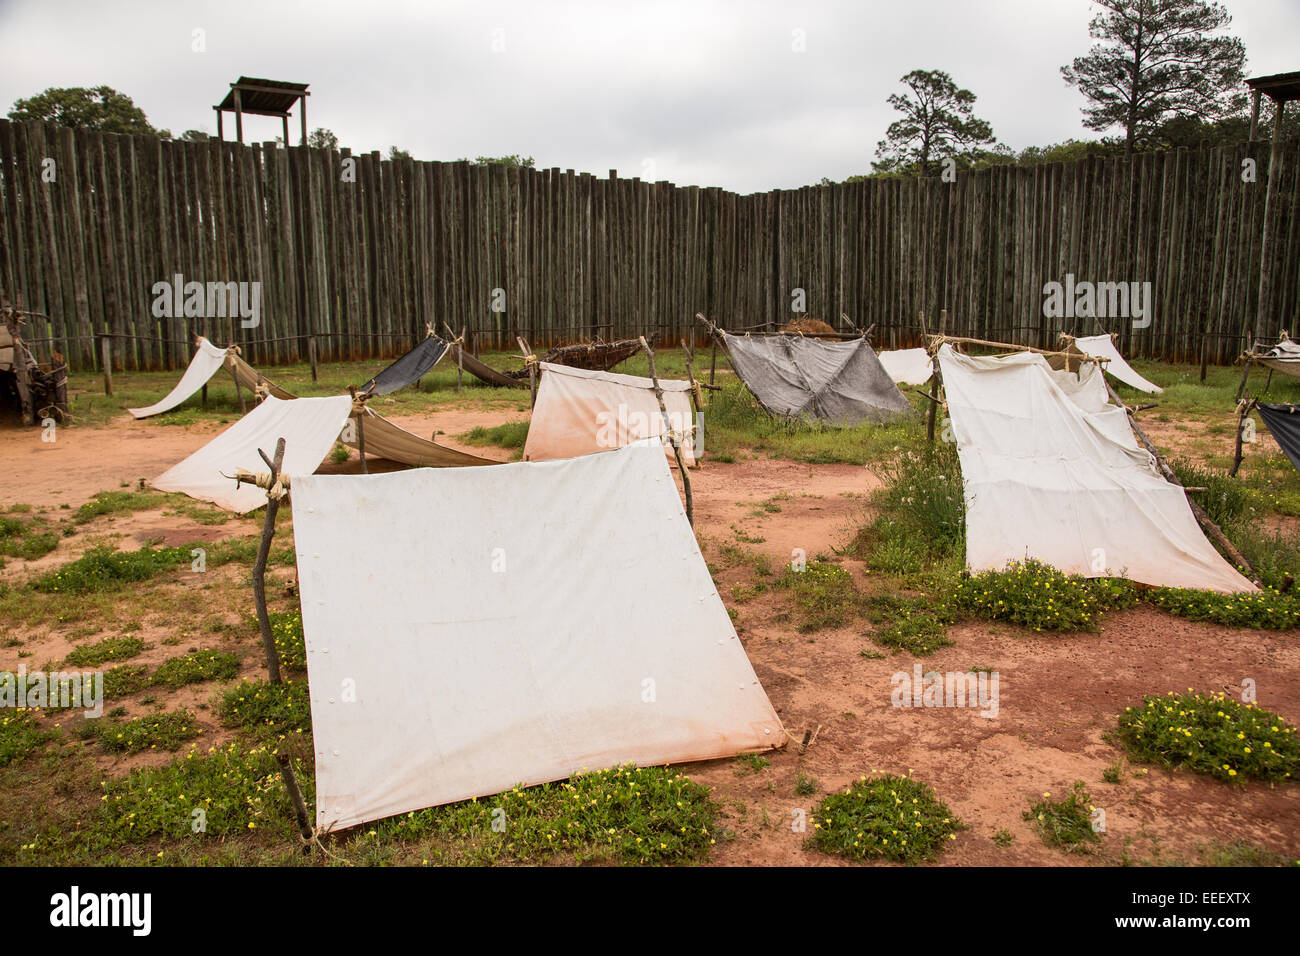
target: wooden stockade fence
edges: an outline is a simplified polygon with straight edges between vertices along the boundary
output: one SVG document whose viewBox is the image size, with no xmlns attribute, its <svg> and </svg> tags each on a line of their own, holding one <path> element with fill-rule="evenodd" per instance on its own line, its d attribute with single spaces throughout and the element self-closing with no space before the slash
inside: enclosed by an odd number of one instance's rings
<svg viewBox="0 0 1300 956">
<path fill-rule="evenodd" d="M 124 368 L 179 367 L 189 360 L 193 332 L 240 346 L 258 366 L 306 360 L 312 336 L 320 361 L 394 354 L 417 342 L 429 324 L 468 328 L 470 347 L 511 348 L 519 335 L 538 348 L 601 336 L 609 340 L 659 332 L 664 341 L 695 337 L 697 311 L 729 329 L 772 327 L 792 317 L 792 290 L 805 290 L 807 314 L 830 321 L 845 312 L 883 348 L 917 344 L 946 307 L 948 333 L 1049 347 L 1060 332 L 1094 332 L 1091 319 L 1044 319 L 1043 286 L 1047 281 L 1152 282 L 1154 309 L 1148 329 L 1107 318 L 1125 354 L 1182 361 L 1230 361 L 1241 352 L 1255 315 L 1268 150 L 1243 147 L 1167 152 L 1028 167 L 1004 166 L 958 175 L 957 181 L 888 179 L 753 194 L 546 170 L 381 159 L 379 153 L 170 141 L 0 120 L 0 295 L 43 315 L 27 335 L 65 353 L 73 369 L 95 368 L 97 335 L 112 334 L 114 361 Z M 1295 325 L 1300 305 L 1300 143 L 1284 143 L 1276 196 L 1275 267 L 1266 336 Z M 260 327 L 243 329 L 238 318 L 153 318 L 154 284 L 179 274 L 187 282 L 260 282 Z M 1258 158 L 1256 182 L 1242 183 L 1242 160 Z M 492 310 L 496 289 L 504 290 L 504 312 Z M 348 161 L 355 162 L 355 182 L 344 181 Z"/>
</svg>

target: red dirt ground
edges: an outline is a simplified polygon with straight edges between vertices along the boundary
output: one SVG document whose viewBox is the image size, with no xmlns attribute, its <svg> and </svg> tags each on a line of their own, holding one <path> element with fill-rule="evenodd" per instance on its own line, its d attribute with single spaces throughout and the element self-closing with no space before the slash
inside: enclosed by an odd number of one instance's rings
<svg viewBox="0 0 1300 956">
<path fill-rule="evenodd" d="M 759 772 L 729 760 L 689 765 L 689 776 L 714 788 L 736 838 L 719 841 L 711 860 L 719 864 L 828 865 L 840 861 L 804 847 L 805 835 L 791 830 L 793 810 L 811 810 L 821 795 L 873 771 L 913 774 L 929 783 L 967 825 L 938 863 L 1060 865 L 1197 859 L 1198 847 L 1241 842 L 1300 858 L 1300 786 L 1230 785 L 1181 772 L 1128 767 L 1121 784 L 1103 783 L 1101 774 L 1121 753 L 1102 736 L 1114 727 L 1114 714 L 1148 694 L 1187 690 L 1238 692 L 1245 677 L 1256 680 L 1260 705 L 1300 723 L 1300 649 L 1296 633 L 1238 630 L 1184 621 L 1146 606 L 1108 616 L 1100 634 L 1051 637 L 985 623 L 956 625 L 949 633 L 956 643 L 922 661 L 925 671 L 966 671 L 974 666 L 994 668 L 1000 675 L 1000 713 L 992 720 L 965 709 L 903 709 L 890 706 L 892 673 L 911 670 L 914 658 L 906 654 L 867 659 L 858 652 L 875 649 L 866 624 L 803 635 L 785 621 L 779 591 L 736 605 L 729 587 L 749 582 L 746 570 L 727 568 L 717 577 L 756 672 L 794 740 Z M 697 529 L 708 558 L 718 564 L 718 545 L 738 542 L 733 527 L 762 542 L 741 545 L 768 555 L 774 568 L 788 562 L 793 548 L 804 548 L 810 560 L 845 543 L 861 522 L 875 478 L 863 467 L 753 459 L 727 463 L 709 462 L 692 473 Z M 76 507 L 96 493 L 157 475 L 226 426 L 168 427 L 124 418 L 116 428 L 66 429 L 54 444 L 42 444 L 38 430 L 0 429 L 0 503 Z M 1096 805 L 1106 810 L 1108 832 L 1101 850 L 1082 857 L 1046 847 L 1020 816 L 1046 790 L 1060 797 L 1074 780 L 1084 780 Z M 138 541 L 161 535 L 175 540 L 249 533 L 253 527 L 246 519 L 213 528 L 147 513 L 117 520 L 111 529 Z M 448 435 L 521 417 L 518 412 L 443 411 L 394 419 L 405 428 L 457 445 Z M 50 660 L 70 645 L 53 632 L 41 638 L 32 661 Z M 184 638 L 171 652 L 183 653 L 193 645 L 230 649 L 225 634 Z M 793 793 L 797 772 L 816 778 L 820 787 L 811 797 Z M 846 557 L 841 561 L 865 587 L 868 575 L 861 562 Z M 755 506 L 778 495 L 780 511 L 755 516 Z M 77 553 L 74 539 L 49 556 L 58 563 Z M 102 765 L 119 774 L 133 763 L 106 757 Z M 257 672 L 257 657 L 248 646 L 243 677 Z M 990 837 L 1005 828 L 1015 842 L 1002 849 Z M 817 734 L 803 755 L 796 746 L 807 730 Z M 355 459 L 323 470 L 358 470 Z"/>
</svg>

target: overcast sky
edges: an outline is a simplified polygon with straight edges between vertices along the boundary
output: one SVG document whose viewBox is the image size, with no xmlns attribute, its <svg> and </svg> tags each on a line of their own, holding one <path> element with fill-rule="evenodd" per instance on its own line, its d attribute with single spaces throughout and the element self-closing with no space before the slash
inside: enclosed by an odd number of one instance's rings
<svg viewBox="0 0 1300 956">
<path fill-rule="evenodd" d="M 794 4 L 711 0 L 453 2 L 173 0 L 0 0 L 0 107 L 53 86 L 110 86 L 131 96 L 157 128 L 216 130 L 212 107 L 240 75 L 310 83 L 309 126 L 326 126 L 357 152 L 397 145 L 423 160 L 517 153 L 534 156 L 539 167 L 555 166 L 753 192 L 866 172 L 894 111 L 884 101 L 910 69 L 943 69 L 977 95 L 976 111 L 1012 149 L 1092 135 L 1080 123 L 1081 96 L 1062 82 L 1058 67 L 1087 51 L 1091 0 L 829 0 Z M 1227 0 L 1234 33 L 1246 43 L 1248 76 L 1300 69 L 1300 0 Z M 269 140 L 280 134 L 279 119 L 252 117 L 245 120 L 246 140 Z M 195 30 L 203 30 L 204 52 L 193 51 Z"/>
</svg>

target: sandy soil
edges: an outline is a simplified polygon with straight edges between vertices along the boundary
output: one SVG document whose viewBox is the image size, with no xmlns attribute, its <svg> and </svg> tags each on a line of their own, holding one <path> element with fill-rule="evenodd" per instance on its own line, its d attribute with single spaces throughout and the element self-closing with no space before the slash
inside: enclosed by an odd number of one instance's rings
<svg viewBox="0 0 1300 956">
<path fill-rule="evenodd" d="M 802 636 L 790 624 L 779 592 L 736 605 L 729 587 L 748 582 L 748 571 L 727 567 L 718 579 L 756 672 L 794 740 L 757 772 L 730 760 L 690 765 L 689 775 L 714 788 L 736 838 L 718 843 L 715 864 L 835 864 L 837 860 L 803 847 L 805 834 L 792 830 L 793 811 L 811 809 L 822 794 L 872 771 L 909 772 L 930 783 L 968 827 L 939 859 L 940 864 L 1087 864 L 1174 857 L 1193 861 L 1199 845 L 1242 841 L 1300 858 L 1300 790 L 1254 784 L 1235 787 L 1180 772 L 1127 773 L 1120 784 L 1102 783 L 1102 773 L 1120 754 L 1105 738 L 1118 711 L 1150 692 L 1239 690 L 1243 678 L 1256 680 L 1260 704 L 1300 723 L 1300 648 L 1296 632 L 1258 632 L 1191 623 L 1144 606 L 1109 616 L 1100 634 L 1049 638 L 1002 625 L 964 624 L 950 630 L 956 643 L 923 660 L 924 670 L 965 671 L 979 665 L 999 672 L 1000 710 L 995 719 L 964 709 L 904 709 L 891 706 L 891 674 L 912 671 L 912 656 L 863 657 L 860 651 L 875 651 L 866 624 Z M 733 543 L 765 553 L 779 567 L 800 547 L 810 559 L 844 545 L 863 519 L 875 477 L 862 467 L 751 459 L 728 463 L 709 462 L 692 473 L 697 530 L 711 562 L 722 544 Z M 77 506 L 95 494 L 159 474 L 225 426 L 168 427 L 124 418 L 119 428 L 65 429 L 54 443 L 41 443 L 39 430 L 0 429 L 0 505 Z M 1059 796 L 1078 778 L 1107 813 L 1108 833 L 1101 852 L 1079 857 L 1045 847 L 1020 815 L 1045 790 Z M 130 542 L 208 540 L 253 531 L 258 518 L 213 527 L 148 512 L 94 522 L 45 560 L 65 562 L 92 536 L 112 533 Z M 153 623 L 141 635 L 154 646 L 138 660 L 149 664 L 198 646 L 241 651 L 243 677 L 260 671 L 256 637 L 188 630 L 178 643 L 162 644 L 177 628 Z M 393 419 L 404 427 L 458 447 L 450 435 L 523 417 L 519 411 L 444 411 Z M 212 744 L 227 739 L 209 708 L 213 688 L 200 685 L 164 698 L 196 709 Z M 72 645 L 66 636 L 52 630 L 27 636 L 28 666 L 63 655 Z M 169 759 L 164 753 L 99 759 L 108 773 Z M 817 794 L 797 797 L 793 789 L 799 772 L 819 781 Z M 860 561 L 835 557 L 866 587 L 871 581 Z M 244 618 L 246 606 L 220 608 L 232 624 Z M 990 840 L 1002 828 L 1016 837 L 1006 849 Z M 18 664 L 8 649 L 0 651 L 0 668 Z M 356 471 L 355 458 L 322 470 Z M 805 753 L 797 745 L 807 731 L 816 734 Z M 282 596 L 292 572 L 284 571 L 276 589 Z M 472 451 L 505 459 L 502 448 Z M 757 507 L 776 498 L 779 512 Z"/>
</svg>

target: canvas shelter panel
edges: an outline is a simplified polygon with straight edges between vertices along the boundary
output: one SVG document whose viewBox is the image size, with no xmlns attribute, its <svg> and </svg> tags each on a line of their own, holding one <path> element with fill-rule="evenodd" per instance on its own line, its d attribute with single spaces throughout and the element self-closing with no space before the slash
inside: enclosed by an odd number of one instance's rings
<svg viewBox="0 0 1300 956">
<path fill-rule="evenodd" d="M 497 370 L 478 359 L 467 350 L 458 344 L 453 344 L 451 348 L 453 357 L 457 359 L 463 369 L 478 378 L 487 385 L 498 387 L 528 387 L 528 380 L 526 376 L 522 379 L 516 379 Z"/>
<path fill-rule="evenodd" d="M 1106 371 L 1120 381 L 1136 389 L 1151 394 L 1161 394 L 1163 389 L 1146 379 L 1130 366 L 1117 349 L 1111 336 L 1106 334 L 1077 338 L 1072 342 L 1078 350 L 1091 357 L 1108 359 Z"/>
<path fill-rule="evenodd" d="M 793 335 L 739 336 L 723 333 L 727 351 L 735 370 L 759 402 L 773 414 L 814 419 L 836 425 L 852 425 L 865 421 L 884 422 L 912 411 L 911 405 L 898 389 L 865 338 L 842 341 L 829 341 Z"/>
<path fill-rule="evenodd" d="M 447 447 L 408 431 L 379 415 L 367 407 L 361 432 L 345 430 L 341 440 L 344 444 L 360 450 L 360 439 L 364 437 L 366 454 L 417 467 L 442 467 L 491 465 L 499 462 Z"/>
<path fill-rule="evenodd" d="M 232 351 L 227 357 L 227 365 L 232 371 L 234 377 L 241 387 L 246 389 L 256 395 L 260 392 L 264 392 L 278 399 L 286 401 L 295 399 L 297 396 L 267 379 L 257 370 Z"/>
<path fill-rule="evenodd" d="M 201 389 L 226 362 L 227 352 L 213 345 L 205 338 L 200 337 L 196 352 L 185 372 L 170 392 L 158 402 L 147 407 L 127 409 L 137 420 L 162 413 L 177 407 Z"/>
<path fill-rule="evenodd" d="M 1262 419 L 1283 451 L 1294 466 L 1300 470 L 1300 406 L 1279 404 L 1258 403 L 1257 407 Z"/>
<path fill-rule="evenodd" d="M 1001 568 L 1010 562 L 1033 557 L 1068 573 L 1092 577 L 1120 575 L 1145 584 L 1236 592 L 1256 589 L 1218 554 L 1199 528 L 1183 489 L 1159 476 L 1149 453 L 1138 446 L 1123 409 L 1107 401 L 1103 377 L 1091 365 L 1080 375 L 1051 369 L 1044 357 L 1026 352 L 1000 358 L 969 357 L 943 344 L 938 354 L 964 481 L 967 567 L 974 572 Z"/>
<path fill-rule="evenodd" d="M 420 469 L 386 474 L 294 477 L 292 500 L 316 753 L 317 824 L 336 830 L 383 817 L 632 762 L 644 766 L 726 757 L 780 746 L 786 734 L 748 660 L 698 548 L 658 441 L 579 458 L 505 464 L 489 469 Z M 352 701 L 339 692 L 345 680 L 356 690 Z"/>
<path fill-rule="evenodd" d="M 239 467 L 255 473 L 268 470 L 258 453 L 260 449 L 273 456 L 279 437 L 285 438 L 286 446 L 282 472 L 294 479 L 314 472 L 333 446 L 351 411 L 352 401 L 349 396 L 295 399 L 287 401 L 268 396 L 255 408 L 201 448 L 150 483 L 158 490 L 180 492 L 239 513 L 251 511 L 266 503 L 266 491 L 251 484 L 239 484 L 224 475 L 233 475 Z"/>
<path fill-rule="evenodd" d="M 650 378 L 540 363 L 541 378 L 524 450 L 524 460 L 537 461 L 574 457 L 621 447 L 641 439 L 663 436 L 663 416 Z M 682 442 L 683 459 L 687 466 L 694 466 L 693 411 L 689 381 L 660 380 L 670 425 Z M 664 447 L 668 457 L 675 460 L 672 449 L 665 440 Z"/>
<path fill-rule="evenodd" d="M 896 384 L 920 385 L 929 380 L 933 373 L 932 359 L 925 349 L 921 348 L 890 350 L 877 353 L 881 364 Z"/>
<path fill-rule="evenodd" d="M 434 368 L 448 351 L 448 343 L 436 336 L 429 336 L 368 381 L 358 391 L 363 394 L 385 395 L 413 384 Z"/>
</svg>

